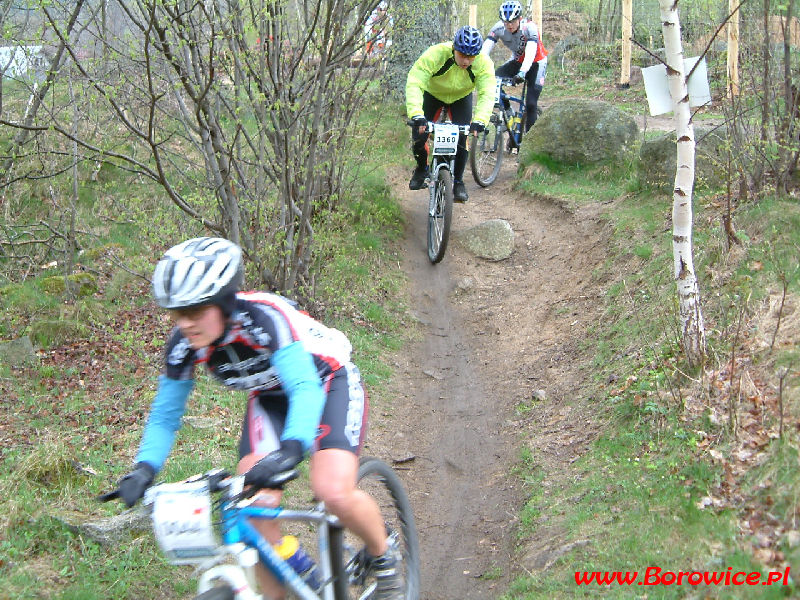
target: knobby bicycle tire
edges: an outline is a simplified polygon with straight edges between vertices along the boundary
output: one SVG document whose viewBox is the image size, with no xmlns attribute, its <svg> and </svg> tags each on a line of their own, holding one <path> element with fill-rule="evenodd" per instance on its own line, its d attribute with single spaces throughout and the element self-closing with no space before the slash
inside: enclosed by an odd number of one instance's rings
<svg viewBox="0 0 800 600">
<path fill-rule="evenodd" d="M 235 593 L 233 589 L 227 585 L 214 587 L 199 595 L 195 596 L 194 600 L 235 600 Z"/>
<path fill-rule="evenodd" d="M 501 168 L 505 151 L 505 132 L 502 123 L 490 123 L 477 137 L 473 137 L 470 153 L 470 166 L 475 182 L 482 187 L 487 187 L 495 181 Z"/>
<path fill-rule="evenodd" d="M 434 185 L 434 194 L 433 207 L 429 206 L 428 221 L 428 256 L 431 263 L 435 264 L 441 261 L 444 257 L 448 242 L 453 210 L 453 186 L 452 177 L 449 170 L 445 168 L 440 168 Z"/>
<path fill-rule="evenodd" d="M 358 474 L 358 486 L 376 501 L 386 522 L 387 532 L 397 542 L 402 558 L 398 566 L 404 581 L 404 600 L 418 600 L 420 584 L 419 553 L 418 535 L 411 505 L 401 480 L 388 464 L 376 458 L 361 458 Z M 351 533 L 333 530 L 330 538 L 333 574 L 336 582 L 336 600 L 353 600 L 357 598 L 372 598 L 375 590 L 375 581 L 370 572 L 362 542 Z"/>
</svg>

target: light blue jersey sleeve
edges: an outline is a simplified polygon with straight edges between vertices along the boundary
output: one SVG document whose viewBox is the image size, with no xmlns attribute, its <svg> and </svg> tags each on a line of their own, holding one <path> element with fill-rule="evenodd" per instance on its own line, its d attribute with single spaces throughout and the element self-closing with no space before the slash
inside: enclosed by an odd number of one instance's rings
<svg viewBox="0 0 800 600">
<path fill-rule="evenodd" d="M 135 462 L 147 462 L 158 472 L 163 466 L 174 442 L 175 435 L 181 425 L 181 420 L 186 408 L 186 401 L 194 386 L 194 380 L 179 380 L 173 379 L 161 374 L 158 379 L 158 389 L 155 397 L 151 405 L 150 412 Z"/>
<path fill-rule="evenodd" d="M 280 440 L 294 439 L 301 442 L 305 451 L 310 449 L 315 439 L 325 402 L 325 394 L 311 354 L 304 348 L 302 342 L 296 341 L 275 351 L 271 358 L 272 364 L 276 369 L 283 388 L 288 398 L 288 411 L 284 428 Z"/>
</svg>

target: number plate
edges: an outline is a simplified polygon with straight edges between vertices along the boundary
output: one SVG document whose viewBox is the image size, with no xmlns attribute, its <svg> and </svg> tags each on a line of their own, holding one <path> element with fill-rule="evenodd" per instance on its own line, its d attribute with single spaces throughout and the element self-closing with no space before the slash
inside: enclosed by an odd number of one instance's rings
<svg viewBox="0 0 800 600">
<path fill-rule="evenodd" d="M 455 124 L 440 124 L 436 123 L 434 129 L 434 136 L 433 153 L 439 155 L 453 155 L 457 153 L 459 134 L 459 126 Z"/>
<path fill-rule="evenodd" d="M 154 494 L 152 520 L 156 540 L 167 558 L 173 564 L 190 564 L 201 563 L 207 558 L 215 555 L 219 545 L 213 530 L 212 521 L 211 499 L 206 480 L 181 483 L 160 485 L 152 490 Z"/>
<path fill-rule="evenodd" d="M 499 106 L 500 102 L 501 89 L 502 83 L 502 78 L 496 77 L 495 97 L 494 101 L 495 105 Z"/>
</svg>

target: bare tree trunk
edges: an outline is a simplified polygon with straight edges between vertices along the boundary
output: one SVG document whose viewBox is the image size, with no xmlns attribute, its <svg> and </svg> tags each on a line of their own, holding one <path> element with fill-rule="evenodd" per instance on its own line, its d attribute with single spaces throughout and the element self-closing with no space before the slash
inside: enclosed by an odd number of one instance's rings
<svg viewBox="0 0 800 600">
<path fill-rule="evenodd" d="M 763 0 L 763 23 L 764 27 L 763 60 L 763 89 L 767 95 L 772 88 L 771 84 L 772 82 L 770 64 L 771 49 L 770 46 L 770 29 L 769 24 L 771 0 Z M 770 111 L 769 102 L 765 99 L 760 107 L 762 108 L 761 115 L 761 139 L 762 143 L 766 144 L 768 137 L 769 115 Z"/>
<path fill-rule="evenodd" d="M 740 0 L 729 0 L 729 8 L 731 16 L 728 24 L 727 31 L 728 49 L 727 56 L 728 98 L 739 95 L 739 34 L 740 12 L 739 6 Z"/>
<path fill-rule="evenodd" d="M 779 185 L 784 191 L 788 192 L 795 174 L 800 150 L 797 133 L 798 111 L 798 87 L 792 80 L 791 30 L 794 17 L 795 0 L 788 0 L 785 16 L 782 23 L 783 42 L 784 78 L 784 102 L 786 109 L 784 117 L 781 122 L 779 144 L 782 169 L 780 175 Z"/>
<path fill-rule="evenodd" d="M 674 276 L 677 282 L 683 351 L 688 362 L 698 367 L 704 361 L 706 348 L 704 327 L 698 283 L 694 271 L 692 252 L 692 201 L 695 165 L 695 144 L 684 65 L 682 45 L 680 35 L 680 24 L 677 9 L 678 0 L 659 0 L 666 57 L 668 79 L 675 117 L 677 140 L 677 167 L 673 195 L 673 238 Z"/>
<path fill-rule="evenodd" d="M 632 23 L 633 15 L 632 0 L 623 0 L 622 23 L 622 57 L 621 62 L 620 85 L 626 87 L 630 85 L 631 66 L 632 34 Z"/>
</svg>

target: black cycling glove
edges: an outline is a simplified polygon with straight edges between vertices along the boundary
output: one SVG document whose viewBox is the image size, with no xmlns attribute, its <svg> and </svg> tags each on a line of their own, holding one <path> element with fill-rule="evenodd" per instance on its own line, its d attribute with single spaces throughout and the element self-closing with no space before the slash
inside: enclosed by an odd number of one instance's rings
<svg viewBox="0 0 800 600">
<path fill-rule="evenodd" d="M 428 123 L 427 119 L 423 116 L 417 116 L 412 118 L 409 123 L 411 127 L 412 140 L 416 142 L 424 138 L 428 135 Z M 420 128 L 423 128 L 421 133 Z"/>
<path fill-rule="evenodd" d="M 303 460 L 303 449 L 300 440 L 282 440 L 280 449 L 270 453 L 260 460 L 249 470 L 245 474 L 244 485 L 253 486 L 259 489 L 265 488 L 270 489 L 278 488 L 286 481 L 285 477 L 275 477 L 293 469 Z"/>
<path fill-rule="evenodd" d="M 416 131 L 421 127 L 427 128 L 428 122 L 425 116 L 419 115 L 412 118 L 410 122 L 411 127 Z"/>
<path fill-rule="evenodd" d="M 526 75 L 522 73 L 517 73 L 513 78 L 513 83 L 514 85 L 518 85 L 524 82 L 526 78 Z"/>
<path fill-rule="evenodd" d="M 146 490 L 153 482 L 155 475 L 155 470 L 148 462 L 139 462 L 134 470 L 123 477 L 118 484 L 118 492 L 120 497 L 129 509 L 140 499 L 144 496 Z"/>
<path fill-rule="evenodd" d="M 479 133 L 483 132 L 485 128 L 485 125 L 481 122 L 473 121 L 470 125 L 470 133 L 476 132 Z"/>
</svg>

